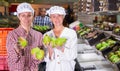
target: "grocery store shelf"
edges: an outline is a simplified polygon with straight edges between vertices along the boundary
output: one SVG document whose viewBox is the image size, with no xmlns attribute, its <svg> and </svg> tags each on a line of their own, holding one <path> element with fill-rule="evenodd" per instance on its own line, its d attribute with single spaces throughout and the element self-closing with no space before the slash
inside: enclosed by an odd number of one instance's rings
<svg viewBox="0 0 120 71">
<path fill-rule="evenodd" d="M 100 30 L 99 28 L 95 28 L 92 24 L 88 25 L 85 25 L 95 29 L 100 32 L 103 32 L 110 35 L 115 37 L 116 38 L 120 40 L 120 36 L 113 34 L 112 31 L 108 31 Z"/>
<path fill-rule="evenodd" d="M 120 11 L 98 11 L 94 12 L 90 12 L 86 14 L 93 15 L 115 15 L 120 14 Z"/>
</svg>

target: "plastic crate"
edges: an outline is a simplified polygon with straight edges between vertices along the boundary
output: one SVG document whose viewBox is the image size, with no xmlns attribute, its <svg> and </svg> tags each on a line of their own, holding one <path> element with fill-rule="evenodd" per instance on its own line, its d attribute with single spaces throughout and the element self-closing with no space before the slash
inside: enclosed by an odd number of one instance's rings
<svg viewBox="0 0 120 71">
<path fill-rule="evenodd" d="M 8 32 L 14 29 L 15 28 L 0 28 L 0 56 L 3 56 L 7 54 L 6 51 L 6 39 Z"/>
<path fill-rule="evenodd" d="M 110 46 L 105 48 L 103 50 L 99 50 L 102 52 L 103 56 L 106 56 L 109 52 L 113 51 L 114 47 L 118 45 L 119 45 L 119 43 L 117 39 L 116 39 L 112 36 L 108 37 L 106 37 L 106 38 L 101 40 L 99 43 L 103 42 L 109 39 L 111 39 L 117 42 L 115 42 L 115 43 Z M 98 43 L 94 46 L 96 47 L 96 46 Z"/>
<path fill-rule="evenodd" d="M 106 38 L 105 34 L 103 33 L 98 33 L 100 34 L 96 35 L 96 37 L 88 39 L 87 39 L 89 44 L 92 46 L 96 44 L 102 40 L 102 39 Z"/>
</svg>

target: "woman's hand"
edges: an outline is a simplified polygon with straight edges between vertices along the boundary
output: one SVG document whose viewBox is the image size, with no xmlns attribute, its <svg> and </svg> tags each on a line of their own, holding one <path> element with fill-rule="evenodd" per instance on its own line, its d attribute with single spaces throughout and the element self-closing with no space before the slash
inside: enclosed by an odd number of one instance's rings
<svg viewBox="0 0 120 71">
<path fill-rule="evenodd" d="M 46 46 L 48 50 L 49 55 L 49 59 L 53 58 L 52 57 L 53 52 L 54 52 L 52 47 L 50 43 L 49 45 L 46 45 Z"/>
<path fill-rule="evenodd" d="M 19 43 L 15 44 L 14 48 L 16 53 L 19 55 L 21 55 L 21 53 L 23 57 L 24 55 L 24 48 L 19 45 Z"/>
<path fill-rule="evenodd" d="M 43 59 L 41 60 L 37 59 L 35 54 L 33 54 L 32 57 L 34 60 L 39 60 L 40 62 L 44 60 Z"/>
<path fill-rule="evenodd" d="M 57 49 L 63 52 L 64 52 L 64 46 L 60 46 L 56 47 Z"/>
</svg>

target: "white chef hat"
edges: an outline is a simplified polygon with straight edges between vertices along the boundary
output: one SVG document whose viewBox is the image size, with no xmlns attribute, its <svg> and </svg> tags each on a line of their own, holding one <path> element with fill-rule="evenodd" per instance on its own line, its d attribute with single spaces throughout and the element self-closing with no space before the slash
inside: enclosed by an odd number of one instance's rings
<svg viewBox="0 0 120 71">
<path fill-rule="evenodd" d="M 65 16 L 66 14 L 65 9 L 62 7 L 58 6 L 55 6 L 51 7 L 48 11 L 47 9 L 47 13 L 50 17 L 50 14 L 60 14 Z"/>
<path fill-rule="evenodd" d="M 20 13 L 27 12 L 32 12 L 34 16 L 34 10 L 30 4 L 25 2 L 20 4 L 17 6 L 17 17 Z"/>
</svg>

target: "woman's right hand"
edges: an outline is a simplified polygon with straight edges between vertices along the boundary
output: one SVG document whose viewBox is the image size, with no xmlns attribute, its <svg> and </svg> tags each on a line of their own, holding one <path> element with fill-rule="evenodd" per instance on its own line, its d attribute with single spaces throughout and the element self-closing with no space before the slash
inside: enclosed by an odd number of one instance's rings
<svg viewBox="0 0 120 71">
<path fill-rule="evenodd" d="M 20 54 L 24 55 L 24 50 L 19 44 L 18 42 L 17 45 L 16 43 L 14 48 L 16 53 L 20 55 Z"/>
<path fill-rule="evenodd" d="M 52 57 L 53 51 L 53 49 L 51 45 L 46 45 L 46 46 L 48 50 L 49 55 L 49 59 L 53 58 Z"/>
</svg>

